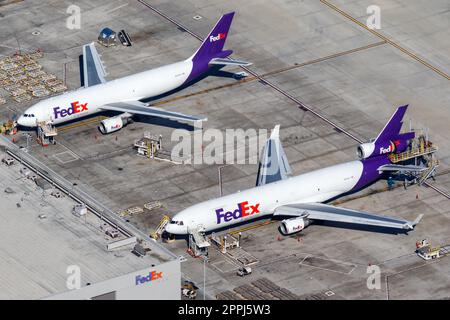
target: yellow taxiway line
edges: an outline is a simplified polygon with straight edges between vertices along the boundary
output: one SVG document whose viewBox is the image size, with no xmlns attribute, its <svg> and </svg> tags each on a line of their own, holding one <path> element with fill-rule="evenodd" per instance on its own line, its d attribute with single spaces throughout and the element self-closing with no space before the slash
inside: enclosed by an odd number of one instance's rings
<svg viewBox="0 0 450 320">
<path fill-rule="evenodd" d="M 61 127 L 58 128 L 58 131 L 64 131 L 72 129 L 86 125 L 94 123 L 98 123 L 103 120 L 107 118 L 108 117 L 101 116 L 100 117 L 96 117 L 85 121 L 77 122 L 73 124 Z"/>
<path fill-rule="evenodd" d="M 240 232 L 243 232 L 254 229 L 268 225 L 272 224 L 278 221 L 266 221 L 261 223 L 253 225 L 230 232 L 228 233 L 232 234 L 236 234 Z"/>
</svg>

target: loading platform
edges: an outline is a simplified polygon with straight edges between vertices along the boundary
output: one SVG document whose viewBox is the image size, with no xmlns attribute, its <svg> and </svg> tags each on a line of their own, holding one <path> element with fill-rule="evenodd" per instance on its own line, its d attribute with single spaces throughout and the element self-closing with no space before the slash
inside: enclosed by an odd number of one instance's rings
<svg viewBox="0 0 450 320">
<path fill-rule="evenodd" d="M 427 179 L 431 177 L 434 179 L 434 177 L 436 170 L 439 165 L 439 161 L 436 159 L 431 159 L 431 160 L 429 163 L 428 169 L 422 173 L 422 175 L 418 183 L 420 187 Z"/>
<path fill-rule="evenodd" d="M 171 152 L 163 149 L 162 139 L 162 135 L 157 136 L 149 133 L 151 132 L 145 132 L 143 138 L 134 141 L 134 146 L 137 150 L 138 156 L 146 157 L 146 158 L 158 160 L 163 161 L 167 161 L 176 164 L 181 164 L 180 162 L 173 160 Z"/>
<path fill-rule="evenodd" d="M 438 148 L 435 146 L 429 146 L 431 147 L 419 148 L 415 148 L 401 153 L 389 155 L 389 158 L 392 163 L 397 163 L 424 156 L 432 154 L 438 151 Z"/>
<path fill-rule="evenodd" d="M 169 222 L 170 221 L 170 217 L 166 215 L 163 215 L 163 216 L 155 231 L 150 234 L 150 237 L 156 240 L 159 239 L 159 238 L 163 232 L 166 226 Z"/>
<path fill-rule="evenodd" d="M 408 149 L 405 152 L 389 154 L 389 158 L 392 164 L 397 165 L 405 165 L 405 169 L 409 166 L 415 167 L 421 170 L 411 170 L 408 175 L 413 178 L 413 183 L 418 183 L 419 186 L 423 184 L 429 178 L 434 178 L 439 162 L 435 155 L 439 148 L 433 144 L 428 138 L 428 136 L 422 133 L 410 141 Z M 406 171 L 399 171 L 401 175 Z M 405 178 L 405 189 L 407 185 L 407 182 Z M 414 160 L 414 166 L 412 163 Z"/>
<path fill-rule="evenodd" d="M 159 150 L 162 148 L 162 137 L 161 135 L 157 136 L 152 135 L 148 132 L 145 132 L 143 138 L 140 139 L 135 141 L 134 144 L 138 151 L 138 155 L 153 159 L 154 159 Z"/>
<path fill-rule="evenodd" d="M 52 124 L 52 122 L 47 121 L 43 121 L 41 122 L 37 122 L 37 137 L 38 143 L 42 145 L 43 146 L 47 146 L 50 144 L 54 144 L 56 143 L 55 138 L 57 135 L 57 131 L 56 127 Z"/>
<path fill-rule="evenodd" d="M 217 245 L 217 246 L 223 254 L 227 253 L 227 249 L 231 249 L 240 247 L 240 242 L 242 235 L 240 232 L 236 238 L 233 234 L 220 235 L 216 235 L 214 232 L 210 237 L 211 242 L 212 242 Z"/>
<path fill-rule="evenodd" d="M 201 225 L 197 227 L 192 229 L 188 229 L 189 235 L 189 247 L 188 251 L 193 257 L 203 256 L 207 257 L 208 255 L 208 248 L 210 247 L 210 243 L 207 240 L 205 236 L 204 229 Z"/>
</svg>

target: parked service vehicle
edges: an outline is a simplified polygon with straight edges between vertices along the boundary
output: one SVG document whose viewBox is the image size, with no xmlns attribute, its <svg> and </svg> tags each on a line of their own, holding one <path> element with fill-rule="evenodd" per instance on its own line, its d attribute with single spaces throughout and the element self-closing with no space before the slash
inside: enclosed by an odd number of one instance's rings
<svg viewBox="0 0 450 320">
<path fill-rule="evenodd" d="M 2 163 L 7 164 L 5 165 L 10 166 L 14 164 L 14 159 L 12 158 L 3 158 L 2 161 Z"/>
<path fill-rule="evenodd" d="M 237 276 L 238 275 L 242 277 L 248 275 L 252 273 L 252 269 L 250 267 L 246 266 L 246 267 L 239 268 L 237 272 Z"/>
<path fill-rule="evenodd" d="M 118 230 L 112 228 L 108 228 L 105 233 L 107 235 L 111 237 L 112 238 L 117 238 L 120 234 Z"/>
<path fill-rule="evenodd" d="M 187 298 L 192 300 L 196 298 L 197 294 L 198 287 L 192 282 L 190 281 L 185 281 L 185 282 L 181 289 L 182 295 Z"/>
</svg>

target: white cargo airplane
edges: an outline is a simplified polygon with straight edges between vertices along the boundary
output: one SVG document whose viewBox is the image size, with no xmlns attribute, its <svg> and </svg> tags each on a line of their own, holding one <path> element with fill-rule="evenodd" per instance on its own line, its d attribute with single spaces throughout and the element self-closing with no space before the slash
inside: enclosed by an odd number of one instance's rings
<svg viewBox="0 0 450 320">
<path fill-rule="evenodd" d="M 20 125 L 26 127 L 36 127 L 38 122 L 50 121 L 54 124 L 59 124 L 104 111 L 111 111 L 122 112 L 120 115 L 103 120 L 99 128 L 102 133 L 110 133 L 118 130 L 128 123 L 128 119 L 134 114 L 171 119 L 181 121 L 201 121 L 206 119 L 163 110 L 159 108 L 152 107 L 140 100 L 162 95 L 189 83 L 205 74 L 212 65 L 250 65 L 249 62 L 226 59 L 233 51 L 223 49 L 234 14 L 232 11 L 231 13 L 223 15 L 195 53 L 187 59 L 179 62 L 107 82 L 103 65 L 93 43 L 83 46 L 84 87 L 79 89 L 40 101 L 26 110 L 16 122 Z"/>
<path fill-rule="evenodd" d="M 407 107 L 403 106 L 398 108 L 377 138 L 358 147 L 359 160 L 340 164 L 292 177 L 289 165 L 279 139 L 279 126 L 276 126 L 266 144 L 260 162 L 256 187 L 194 205 L 175 215 L 164 230 L 170 235 L 185 235 L 196 232 L 205 233 L 220 229 L 230 228 L 239 224 L 251 222 L 259 218 L 283 217 L 280 228 L 282 233 L 287 235 L 299 232 L 316 220 L 390 228 L 411 231 L 424 215 L 420 214 L 413 222 L 397 218 L 387 217 L 325 204 L 324 202 L 361 189 L 381 178 L 385 172 L 413 172 L 422 171 L 423 167 L 393 164 L 390 161 L 388 155 L 405 151 L 409 140 L 415 137 L 413 132 L 401 133 L 402 119 Z"/>
</svg>

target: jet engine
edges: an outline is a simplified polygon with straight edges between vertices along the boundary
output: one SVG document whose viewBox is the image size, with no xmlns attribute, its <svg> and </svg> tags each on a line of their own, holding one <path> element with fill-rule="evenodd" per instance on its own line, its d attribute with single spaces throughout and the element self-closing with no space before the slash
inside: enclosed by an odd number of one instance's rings
<svg viewBox="0 0 450 320">
<path fill-rule="evenodd" d="M 305 219 L 300 217 L 296 217 L 296 218 L 287 219 L 282 221 L 280 226 L 281 232 L 285 235 L 289 235 L 300 231 L 307 227 L 310 223 L 309 219 Z"/>
<path fill-rule="evenodd" d="M 120 116 L 116 116 L 101 121 L 99 128 L 100 132 L 104 134 L 108 134 L 119 130 L 123 127 L 128 123 L 127 119 Z"/>
<path fill-rule="evenodd" d="M 377 156 L 386 154 L 390 154 L 396 151 L 397 147 L 396 143 L 392 141 L 389 141 L 385 142 L 374 142 L 364 143 L 358 146 L 357 150 L 358 156 L 361 160 L 366 159 L 372 156 Z M 400 148 L 401 141 L 400 140 L 396 141 Z"/>
<path fill-rule="evenodd" d="M 358 146 L 357 151 L 358 157 L 361 159 L 365 159 L 371 156 L 373 153 L 375 149 L 375 145 L 372 141 L 371 143 L 364 143 Z"/>
</svg>

